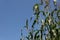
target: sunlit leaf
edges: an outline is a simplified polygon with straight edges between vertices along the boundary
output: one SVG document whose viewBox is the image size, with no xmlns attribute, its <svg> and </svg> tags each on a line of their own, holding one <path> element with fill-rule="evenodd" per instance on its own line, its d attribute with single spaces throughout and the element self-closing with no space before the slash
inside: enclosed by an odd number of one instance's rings
<svg viewBox="0 0 60 40">
<path fill-rule="evenodd" d="M 38 14 L 39 12 L 39 4 L 36 3 L 33 7 L 33 11 L 35 11 L 34 15 L 35 14 Z"/>
<path fill-rule="evenodd" d="M 57 0 L 53 0 L 55 6 L 56 6 Z"/>
<path fill-rule="evenodd" d="M 36 3 L 33 7 L 33 12 L 35 10 L 39 10 L 39 4 Z"/>
</svg>

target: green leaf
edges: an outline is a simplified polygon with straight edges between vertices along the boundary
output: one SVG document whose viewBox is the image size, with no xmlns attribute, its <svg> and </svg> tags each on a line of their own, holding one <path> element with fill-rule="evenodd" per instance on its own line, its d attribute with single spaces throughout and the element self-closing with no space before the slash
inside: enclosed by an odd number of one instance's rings
<svg viewBox="0 0 60 40">
<path fill-rule="evenodd" d="M 50 17 L 46 17 L 45 22 L 46 23 L 48 24 L 48 18 Z"/>
<path fill-rule="evenodd" d="M 51 25 L 53 30 L 54 29 L 56 28 L 56 24 L 53 24 Z"/>
<path fill-rule="evenodd" d="M 49 5 L 49 0 L 45 0 L 46 5 Z"/>
<path fill-rule="evenodd" d="M 44 12 L 45 11 L 40 11 L 41 14 L 42 12 L 44 16 L 46 16 Z"/>
<path fill-rule="evenodd" d="M 33 11 L 37 9 L 39 10 L 39 4 L 37 2 L 33 7 Z"/>
<path fill-rule="evenodd" d="M 43 11 L 43 15 L 46 16 L 44 12 Z"/>
<path fill-rule="evenodd" d="M 57 24 L 60 25 L 60 21 L 58 21 Z"/>
<path fill-rule="evenodd" d="M 19 39 L 22 40 L 22 38 Z"/>
<path fill-rule="evenodd" d="M 34 28 L 35 23 L 36 25 L 36 21 L 35 19 L 32 25 L 32 28 Z"/>
<path fill-rule="evenodd" d="M 25 26 L 28 30 L 28 18 L 26 21 L 26 26 Z"/>
<path fill-rule="evenodd" d="M 60 10 L 57 10 L 57 14 L 58 12 L 59 14 Z"/>
<path fill-rule="evenodd" d="M 39 12 L 39 4 L 37 3 L 33 6 L 33 10 L 35 13 L 33 14 L 38 14 Z"/>
<path fill-rule="evenodd" d="M 33 35 L 32 32 L 29 32 L 29 33 L 31 37 L 31 39 L 33 39 Z"/>
<path fill-rule="evenodd" d="M 30 22 L 32 19 L 32 17 L 30 17 Z"/>
<path fill-rule="evenodd" d="M 54 9 L 51 13 L 52 18 L 53 17 Z"/>
<path fill-rule="evenodd" d="M 35 34 L 34 38 L 36 39 L 37 37 L 38 32 L 39 34 L 39 29 Z"/>
<path fill-rule="evenodd" d="M 60 10 L 57 10 L 57 14 L 59 20 L 60 18 Z"/>
<path fill-rule="evenodd" d="M 25 37 L 28 39 L 29 40 L 29 37 Z"/>
<path fill-rule="evenodd" d="M 56 1 L 58 0 L 53 0 L 54 5 L 56 6 L 57 2 Z"/>
<path fill-rule="evenodd" d="M 38 36 L 40 35 L 36 36 L 37 40 L 40 36 Z"/>
<path fill-rule="evenodd" d="M 41 0 L 41 4 L 40 5 L 44 4 L 43 3 L 43 0 Z"/>
<path fill-rule="evenodd" d="M 48 5 L 47 6 L 46 4 L 44 8 L 48 7 Z"/>
</svg>

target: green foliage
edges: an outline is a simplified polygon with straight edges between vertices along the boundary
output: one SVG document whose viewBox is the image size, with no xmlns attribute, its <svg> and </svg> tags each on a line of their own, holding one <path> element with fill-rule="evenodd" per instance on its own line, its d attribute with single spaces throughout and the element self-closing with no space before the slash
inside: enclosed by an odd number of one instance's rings
<svg viewBox="0 0 60 40">
<path fill-rule="evenodd" d="M 34 17 L 36 18 L 33 20 L 33 22 L 31 23 L 32 25 L 28 25 L 28 19 L 26 20 L 26 26 L 25 26 L 28 29 L 28 32 L 27 33 L 28 33 L 28 36 L 24 37 L 27 38 L 27 40 L 44 40 L 45 39 L 45 40 L 60 40 L 60 9 L 57 8 L 57 3 L 56 0 L 52 1 L 55 7 L 53 10 L 50 8 L 50 4 L 52 5 L 50 2 L 51 0 L 45 0 L 45 1 L 44 0 L 40 0 L 41 1 L 40 4 L 39 3 L 37 3 L 33 6 Z M 37 26 L 35 27 L 35 25 L 41 25 L 39 26 L 38 30 L 35 30 L 34 28 L 37 28 Z M 42 10 L 40 9 L 40 6 L 44 6 L 44 10 Z M 44 20 L 41 20 L 39 21 L 39 19 L 41 19 L 44 16 L 45 19 Z M 32 21 L 33 17 L 30 18 L 30 21 Z M 29 26 L 31 26 L 31 29 L 28 29 Z M 43 14 L 42 17 L 40 15 Z M 36 23 L 39 23 L 39 24 L 36 24 Z M 57 16 L 54 15 L 56 14 Z M 49 11 L 50 9 L 51 11 Z M 47 9 L 48 9 L 48 12 Z M 44 4 L 44 3 L 46 3 Z M 29 30 L 31 30 L 29 31 Z M 45 5 L 45 6 L 44 5 Z M 48 7 L 48 8 L 47 7 Z M 41 17 L 41 18 L 40 18 Z M 21 40 L 22 40 L 22 39 Z"/>
</svg>

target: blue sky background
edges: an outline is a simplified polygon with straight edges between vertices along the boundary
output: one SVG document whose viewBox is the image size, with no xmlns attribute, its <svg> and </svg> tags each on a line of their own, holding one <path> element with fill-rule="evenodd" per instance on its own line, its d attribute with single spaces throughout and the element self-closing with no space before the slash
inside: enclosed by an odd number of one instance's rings
<svg viewBox="0 0 60 40">
<path fill-rule="evenodd" d="M 25 25 L 25 22 L 26 18 L 30 17 L 31 16 L 33 11 L 32 12 L 33 3 L 34 5 L 34 0 L 0 0 L 0 40 L 20 40 L 20 31 L 21 27 Z"/>
<path fill-rule="evenodd" d="M 36 2 L 36 0 L 0 0 L 0 40 L 20 40 L 20 33 L 21 33 L 20 29 L 25 25 L 25 21 L 26 19 L 31 17 L 33 14 L 33 9 L 32 11 L 33 6 Z M 24 33 L 26 34 L 25 31 Z"/>
</svg>

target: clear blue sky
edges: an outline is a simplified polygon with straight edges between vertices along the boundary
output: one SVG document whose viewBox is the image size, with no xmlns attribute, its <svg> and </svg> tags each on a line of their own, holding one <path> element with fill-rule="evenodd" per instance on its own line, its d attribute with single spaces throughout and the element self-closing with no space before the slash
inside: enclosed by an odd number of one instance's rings
<svg viewBox="0 0 60 40">
<path fill-rule="evenodd" d="M 32 14 L 32 9 L 34 2 L 33 1 L 35 0 L 0 0 L 0 40 L 20 40 L 20 29 L 23 25 L 24 26 L 26 18 L 30 17 Z"/>
<path fill-rule="evenodd" d="M 20 34 L 21 30 L 20 32 L 21 26 L 22 28 L 25 24 L 25 22 L 26 18 L 30 18 L 30 15 L 31 17 L 33 13 L 32 8 L 34 4 L 35 2 L 36 4 L 36 0 L 35 1 L 33 0 L 0 0 L 0 40 L 20 40 Z"/>
</svg>

